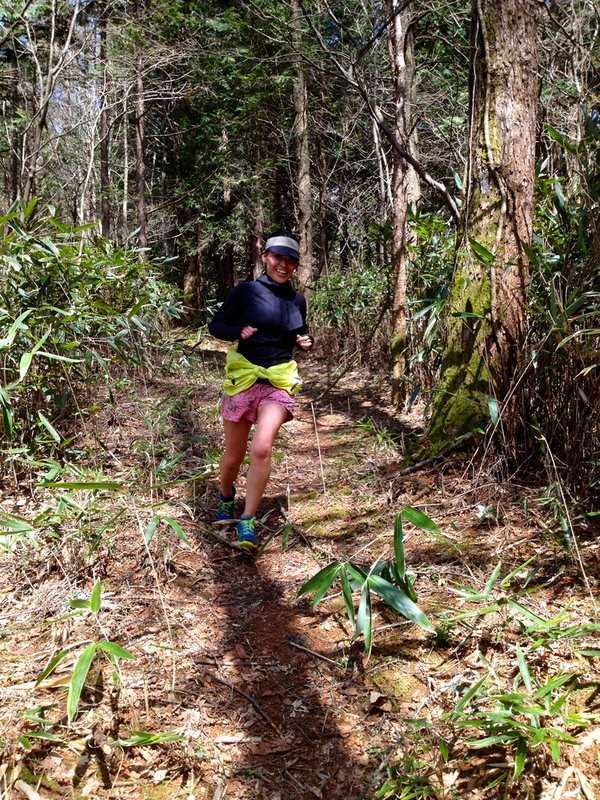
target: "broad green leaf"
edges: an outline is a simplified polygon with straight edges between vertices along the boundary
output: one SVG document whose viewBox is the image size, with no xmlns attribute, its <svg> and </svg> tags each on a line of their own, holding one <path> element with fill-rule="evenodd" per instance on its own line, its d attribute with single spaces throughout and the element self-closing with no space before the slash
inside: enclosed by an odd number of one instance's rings
<svg viewBox="0 0 600 800">
<path fill-rule="evenodd" d="M 41 422 L 56 442 L 60 442 L 61 438 L 59 434 L 42 412 L 38 409 L 38 416 Z"/>
<path fill-rule="evenodd" d="M 370 592 L 368 582 L 364 582 L 362 588 L 361 597 L 357 614 L 354 638 L 357 639 L 360 635 L 365 627 L 367 616 L 371 614 L 370 599 Z"/>
<path fill-rule="evenodd" d="M 494 426 L 498 425 L 499 417 L 498 403 L 496 398 L 490 395 L 487 400 L 488 409 L 489 411 L 491 420 Z"/>
<path fill-rule="evenodd" d="M 490 252 L 487 248 L 472 238 L 469 238 L 469 242 L 474 253 L 479 260 L 486 264 L 490 264 L 494 262 L 495 258 L 494 254 Z"/>
<path fill-rule="evenodd" d="M 402 510 L 401 515 L 415 526 L 427 531 L 432 531 L 437 533 L 441 533 L 441 531 L 437 524 L 421 511 L 411 507 L 407 507 Z"/>
<path fill-rule="evenodd" d="M 187 538 L 180 524 L 175 520 L 167 516 L 162 516 L 161 519 L 165 521 L 174 531 L 179 538 L 188 546 L 190 546 L 189 540 Z"/>
<path fill-rule="evenodd" d="M 347 575 L 346 568 L 343 566 L 340 572 L 342 591 L 347 614 L 351 624 L 354 625 L 355 621 L 354 609 L 352 597 L 352 593 Z"/>
<path fill-rule="evenodd" d="M 91 605 L 89 600 L 79 599 L 72 599 L 68 601 L 71 608 L 80 609 L 90 609 Z"/>
<path fill-rule="evenodd" d="M 348 573 L 352 579 L 358 583 L 361 588 L 366 578 L 366 573 L 360 568 L 356 565 L 351 562 L 347 562 L 346 566 Z"/>
<path fill-rule="evenodd" d="M 117 658 L 121 658 L 131 660 L 135 660 L 135 655 L 121 647 L 121 646 L 115 643 L 107 641 L 102 641 L 97 643 L 97 648 L 102 650 Z"/>
<path fill-rule="evenodd" d="M 97 644 L 93 643 L 87 646 L 80 656 L 75 665 L 70 684 L 67 700 L 67 711 L 69 723 L 71 723 L 76 715 L 81 692 L 97 648 Z"/>
<path fill-rule="evenodd" d="M 395 518 L 394 523 L 394 548 L 395 560 L 400 580 L 405 580 L 405 554 L 403 536 L 402 515 L 398 514 Z"/>
<path fill-rule="evenodd" d="M 542 123 L 548 132 L 549 136 L 561 147 L 571 154 L 576 154 L 577 151 L 575 146 L 566 140 L 564 136 L 550 125 L 547 123 Z"/>
<path fill-rule="evenodd" d="M 421 610 L 407 595 L 384 579 L 376 575 L 371 575 L 367 582 L 372 590 L 389 605 L 408 619 L 429 632 L 435 633 L 435 629 Z"/>
<path fill-rule="evenodd" d="M 147 527 L 144 533 L 144 539 L 148 545 L 152 539 L 160 521 L 160 516 L 156 515 L 150 522 Z"/>
<path fill-rule="evenodd" d="M 317 573 L 299 588 L 297 595 L 299 597 L 317 590 L 321 587 L 323 583 L 329 581 L 328 586 L 330 585 L 333 579 L 341 567 L 342 566 L 340 562 L 334 562 L 325 567 Z"/>
<path fill-rule="evenodd" d="M 91 595 L 90 602 L 90 606 L 91 610 L 95 613 L 99 613 L 101 606 L 101 581 L 97 580 Z"/>
<path fill-rule="evenodd" d="M 557 765 L 560 761 L 560 746 L 558 741 L 552 741 L 548 743 L 551 754 L 553 760 Z"/>
</svg>

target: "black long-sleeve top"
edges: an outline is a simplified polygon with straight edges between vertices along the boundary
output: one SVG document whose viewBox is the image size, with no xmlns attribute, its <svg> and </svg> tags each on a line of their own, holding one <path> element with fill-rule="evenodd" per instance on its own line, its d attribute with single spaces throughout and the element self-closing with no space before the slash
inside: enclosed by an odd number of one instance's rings
<svg viewBox="0 0 600 800">
<path fill-rule="evenodd" d="M 279 284 L 271 280 L 266 274 L 258 277 L 255 281 L 240 283 L 231 291 L 208 326 L 209 332 L 217 338 L 227 341 L 239 339 L 237 351 L 254 364 L 265 368 L 292 360 L 292 352 L 298 334 L 302 335 L 306 333 L 306 299 L 293 289 L 289 282 Z M 247 325 L 258 329 L 249 339 L 240 339 L 241 329 Z"/>
</svg>

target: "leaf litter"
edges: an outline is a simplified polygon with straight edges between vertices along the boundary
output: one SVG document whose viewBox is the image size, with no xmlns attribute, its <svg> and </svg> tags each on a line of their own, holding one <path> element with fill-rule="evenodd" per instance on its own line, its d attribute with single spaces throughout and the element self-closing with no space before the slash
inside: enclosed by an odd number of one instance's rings
<svg viewBox="0 0 600 800">
<path fill-rule="evenodd" d="M 577 566 L 536 488 L 503 485 L 464 455 L 399 477 L 403 447 L 423 429 L 422 408 L 397 416 L 368 378 L 356 370 L 312 406 L 328 382 L 325 364 L 305 360 L 306 392 L 275 448 L 272 479 L 258 514 L 264 550 L 255 560 L 220 541 L 216 533 L 232 544 L 232 532 L 212 526 L 222 434 L 216 408 L 222 354 L 212 342 L 204 345 L 196 372 L 182 382 L 160 375 L 125 383 L 114 401 L 73 431 L 78 470 L 45 487 L 44 472 L 17 490 L 7 479 L 0 504 L 4 517 L 32 530 L 2 537 L 0 638 L 0 789 L 3 798 L 35 791 L 39 797 L 174 798 L 311 798 L 440 797 L 590 798 L 598 791 L 598 669 L 595 611 Z M 405 521 L 403 547 L 420 606 L 435 625 L 435 635 L 419 628 L 372 597 L 372 652 L 368 658 L 362 637 L 355 639 L 344 595 L 333 583 L 316 609 L 297 590 L 328 563 L 353 561 L 367 572 L 375 560 L 394 557 L 394 518 L 403 508 L 414 510 L 413 521 L 435 520 L 429 531 Z M 598 530 L 581 529 L 580 547 L 587 580 L 598 591 Z"/>
</svg>

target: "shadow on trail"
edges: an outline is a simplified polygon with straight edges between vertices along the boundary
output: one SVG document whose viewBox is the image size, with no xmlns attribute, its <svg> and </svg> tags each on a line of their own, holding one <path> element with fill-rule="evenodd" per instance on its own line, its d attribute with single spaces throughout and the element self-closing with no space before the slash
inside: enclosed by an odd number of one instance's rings
<svg viewBox="0 0 600 800">
<path fill-rule="evenodd" d="M 261 797 L 270 800 L 293 798 L 323 798 L 329 800 L 360 798 L 364 785 L 360 779 L 362 774 L 344 743 L 347 728 L 340 729 L 341 710 L 325 700 L 331 687 L 349 677 L 346 666 L 329 645 L 310 637 L 310 628 L 320 616 L 290 599 L 298 584 L 292 573 L 297 572 L 294 544 L 284 555 L 288 568 L 280 557 L 273 565 L 273 548 L 257 558 L 235 552 L 208 536 L 198 543 L 210 563 L 211 578 L 203 584 L 210 593 L 214 636 L 209 651 L 212 659 L 200 658 L 190 681 L 209 704 L 217 705 L 221 716 L 225 715 L 229 721 L 229 732 L 221 735 L 224 762 L 229 765 L 215 781 L 230 797 Z M 307 653 L 306 649 L 321 653 L 323 658 Z"/>
</svg>

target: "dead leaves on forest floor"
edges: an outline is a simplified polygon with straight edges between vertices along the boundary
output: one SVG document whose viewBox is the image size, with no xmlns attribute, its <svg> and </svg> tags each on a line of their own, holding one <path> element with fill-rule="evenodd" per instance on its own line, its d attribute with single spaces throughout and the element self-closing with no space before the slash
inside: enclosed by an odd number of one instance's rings
<svg viewBox="0 0 600 800">
<path fill-rule="evenodd" d="M 7 480 L 0 505 L 4 513 L 32 521 L 31 530 L 3 554 L 1 565 L 0 714 L 2 797 L 56 797 L 151 798 L 258 798 L 286 800 L 425 796 L 474 798 L 591 798 L 598 789 L 598 659 L 584 653 L 595 651 L 592 601 L 571 554 L 535 488 L 499 485 L 467 457 L 454 456 L 441 466 L 389 479 L 401 467 L 403 449 L 423 424 L 418 409 L 398 420 L 375 385 L 358 372 L 348 374 L 323 400 L 310 403 L 328 383 L 327 367 L 305 361 L 306 389 L 297 414 L 276 444 L 272 480 L 260 511 L 262 540 L 279 531 L 256 561 L 218 542 L 211 524 L 217 491 L 216 469 L 222 439 L 217 410 L 219 350 L 205 349 L 193 381 L 155 378 L 133 382 L 115 401 L 73 430 L 79 475 L 59 475 L 60 481 L 117 481 L 121 490 L 35 489 L 47 471 L 43 466 L 19 491 Z M 466 742 L 474 733 L 451 717 L 470 690 L 488 674 L 488 693 L 525 691 L 517 659 L 521 648 L 535 684 L 572 672 L 568 711 L 588 716 L 591 726 L 564 725 L 580 744 L 562 744 L 559 762 L 553 763 L 547 743 L 532 747 L 520 780 L 511 782 L 516 749 L 493 746 L 475 750 Z M 351 627 L 335 584 L 316 610 L 296 594 L 301 585 L 330 560 L 353 560 L 367 567 L 377 558 L 391 556 L 393 517 L 404 506 L 416 507 L 438 522 L 443 538 L 406 526 L 406 551 L 421 606 L 439 629 L 434 638 L 377 604 L 373 605 L 374 647 L 368 663 Z M 85 682 L 76 719 L 69 726 L 66 715 L 67 688 L 76 660 L 90 641 L 111 641 L 133 653 L 135 660 L 118 660 L 118 671 L 104 652 L 97 652 Z M 578 543 L 592 593 L 598 593 L 598 532 L 580 529 Z M 98 579 L 103 587 L 99 612 L 70 608 L 72 598 L 89 598 Z M 75 645 L 38 687 L 34 684 L 53 655 Z M 488 708 L 484 694 L 465 706 L 463 720 Z M 192 546 L 186 547 L 166 518 L 178 522 Z M 143 538 L 154 518 L 160 517 L 148 546 Z M 485 597 L 485 588 L 500 561 L 499 577 Z M 555 623 L 532 634 L 536 618 Z M 286 521 L 291 532 L 285 550 L 280 546 Z M 529 564 L 503 585 L 501 580 L 529 560 Z"/>
</svg>

